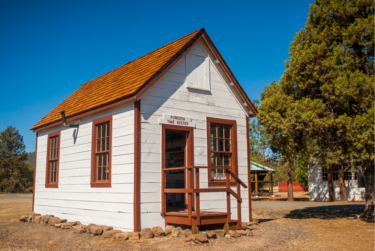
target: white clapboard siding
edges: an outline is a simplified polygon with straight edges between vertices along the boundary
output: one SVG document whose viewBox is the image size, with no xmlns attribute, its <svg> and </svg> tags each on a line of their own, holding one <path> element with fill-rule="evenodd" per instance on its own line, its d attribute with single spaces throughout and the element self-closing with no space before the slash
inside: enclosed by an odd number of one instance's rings
<svg viewBox="0 0 375 251">
<path fill-rule="evenodd" d="M 133 230 L 134 168 L 134 104 L 121 105 L 121 106 L 83 118 L 79 122 L 79 129 L 57 127 L 40 132 L 38 138 L 35 195 L 35 212 L 54 215 L 72 221 L 77 220 L 83 223 L 91 223 L 109 225 L 119 229 Z M 91 160 L 92 120 L 113 115 L 112 138 L 112 166 L 111 187 L 91 187 Z M 61 129 L 60 149 L 59 180 L 58 188 L 45 188 L 47 134 Z"/>
<path fill-rule="evenodd" d="M 188 71 L 194 72 L 186 62 L 186 57 L 182 58 L 150 88 L 141 97 L 142 106 L 141 113 L 141 228 L 150 227 L 157 225 L 164 227 L 164 220 L 160 214 L 161 208 L 161 160 L 162 156 L 161 149 L 161 125 L 157 122 L 165 114 L 179 115 L 191 118 L 196 126 L 194 130 L 194 164 L 207 166 L 207 140 L 206 117 L 236 120 L 237 124 L 237 140 L 239 177 L 247 184 L 247 164 L 246 115 L 241 104 L 242 103 L 237 94 L 232 91 L 227 77 L 223 72 L 214 62 L 215 60 L 206 46 L 203 42 L 198 42 L 188 53 L 206 58 L 209 65 L 210 92 L 186 88 L 185 80 Z M 201 193 L 201 206 L 202 210 L 226 212 L 226 193 Z M 247 189 L 241 188 L 242 206 L 242 221 L 248 221 L 248 214 Z M 200 188 L 208 188 L 208 177 L 207 170 L 200 169 Z M 233 220 L 237 217 L 237 200 L 232 196 L 231 201 Z M 197 81 L 196 76 L 192 76 L 187 81 Z M 234 185 L 232 190 L 237 191 Z M 208 66 L 205 70 L 207 74 Z"/>
</svg>

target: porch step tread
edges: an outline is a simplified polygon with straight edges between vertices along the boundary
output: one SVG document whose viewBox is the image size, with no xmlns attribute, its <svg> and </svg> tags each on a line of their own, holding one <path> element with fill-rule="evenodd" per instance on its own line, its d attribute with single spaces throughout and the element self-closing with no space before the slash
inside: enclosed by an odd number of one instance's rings
<svg viewBox="0 0 375 251">
<path fill-rule="evenodd" d="M 217 212 L 205 211 L 201 211 L 199 215 L 201 217 L 218 216 L 222 216 L 226 217 L 227 215 L 227 213 L 225 212 Z M 182 210 L 184 211 L 166 212 L 165 215 L 170 216 L 181 216 L 188 217 L 188 211 L 186 210 Z M 197 217 L 196 212 L 194 211 L 192 211 L 192 217 Z"/>
</svg>

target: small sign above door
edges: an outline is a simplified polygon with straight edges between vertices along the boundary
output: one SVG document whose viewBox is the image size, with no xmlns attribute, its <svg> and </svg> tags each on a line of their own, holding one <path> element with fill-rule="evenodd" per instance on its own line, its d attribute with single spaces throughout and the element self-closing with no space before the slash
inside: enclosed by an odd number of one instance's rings
<svg viewBox="0 0 375 251">
<path fill-rule="evenodd" d="M 159 121 L 159 124 L 167 124 L 180 126 L 195 127 L 195 124 L 193 123 L 191 118 L 175 115 L 171 115 L 163 114 L 163 118 L 161 118 L 157 121 Z"/>
</svg>

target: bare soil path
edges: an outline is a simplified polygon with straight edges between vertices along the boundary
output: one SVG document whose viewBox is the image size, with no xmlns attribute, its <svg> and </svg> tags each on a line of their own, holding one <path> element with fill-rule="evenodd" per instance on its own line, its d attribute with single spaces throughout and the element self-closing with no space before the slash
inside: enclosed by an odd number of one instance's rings
<svg viewBox="0 0 375 251">
<path fill-rule="evenodd" d="M 207 244 L 200 245 L 169 237 L 135 241 L 116 241 L 104 239 L 100 236 L 92 236 L 88 234 L 76 234 L 69 230 L 64 230 L 40 224 L 19 222 L 19 216 L 31 211 L 31 197 L 20 195 L 0 195 L 0 250 L 374 250 L 375 246 L 374 227 L 374 222 L 368 222 L 360 220 L 348 220 L 348 217 L 358 214 L 363 210 L 363 203 L 326 203 L 284 202 L 280 201 L 268 202 L 253 202 L 253 216 L 261 222 L 256 226 L 251 231 L 255 234 L 251 237 L 244 237 L 233 239 L 224 238 L 212 240 Z"/>
</svg>

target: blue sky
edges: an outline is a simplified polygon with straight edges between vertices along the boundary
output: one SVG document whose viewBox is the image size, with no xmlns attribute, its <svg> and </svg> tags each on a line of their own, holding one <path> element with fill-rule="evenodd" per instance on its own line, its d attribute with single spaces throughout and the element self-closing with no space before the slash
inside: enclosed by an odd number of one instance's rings
<svg viewBox="0 0 375 251">
<path fill-rule="evenodd" d="M 275 80 L 279 80 L 285 69 L 284 62 L 289 58 L 288 51 L 290 43 L 297 32 L 304 27 L 311 1 L 304 0 L 292 1 L 163 1 L 76 1 L 1 0 L 0 5 L 0 84 L 0 132 L 10 125 L 17 128 L 23 136 L 27 151 L 35 151 L 35 133 L 29 130 L 34 124 L 84 83 L 202 27 L 204 27 L 251 100 L 259 98 L 263 88 Z"/>
</svg>

